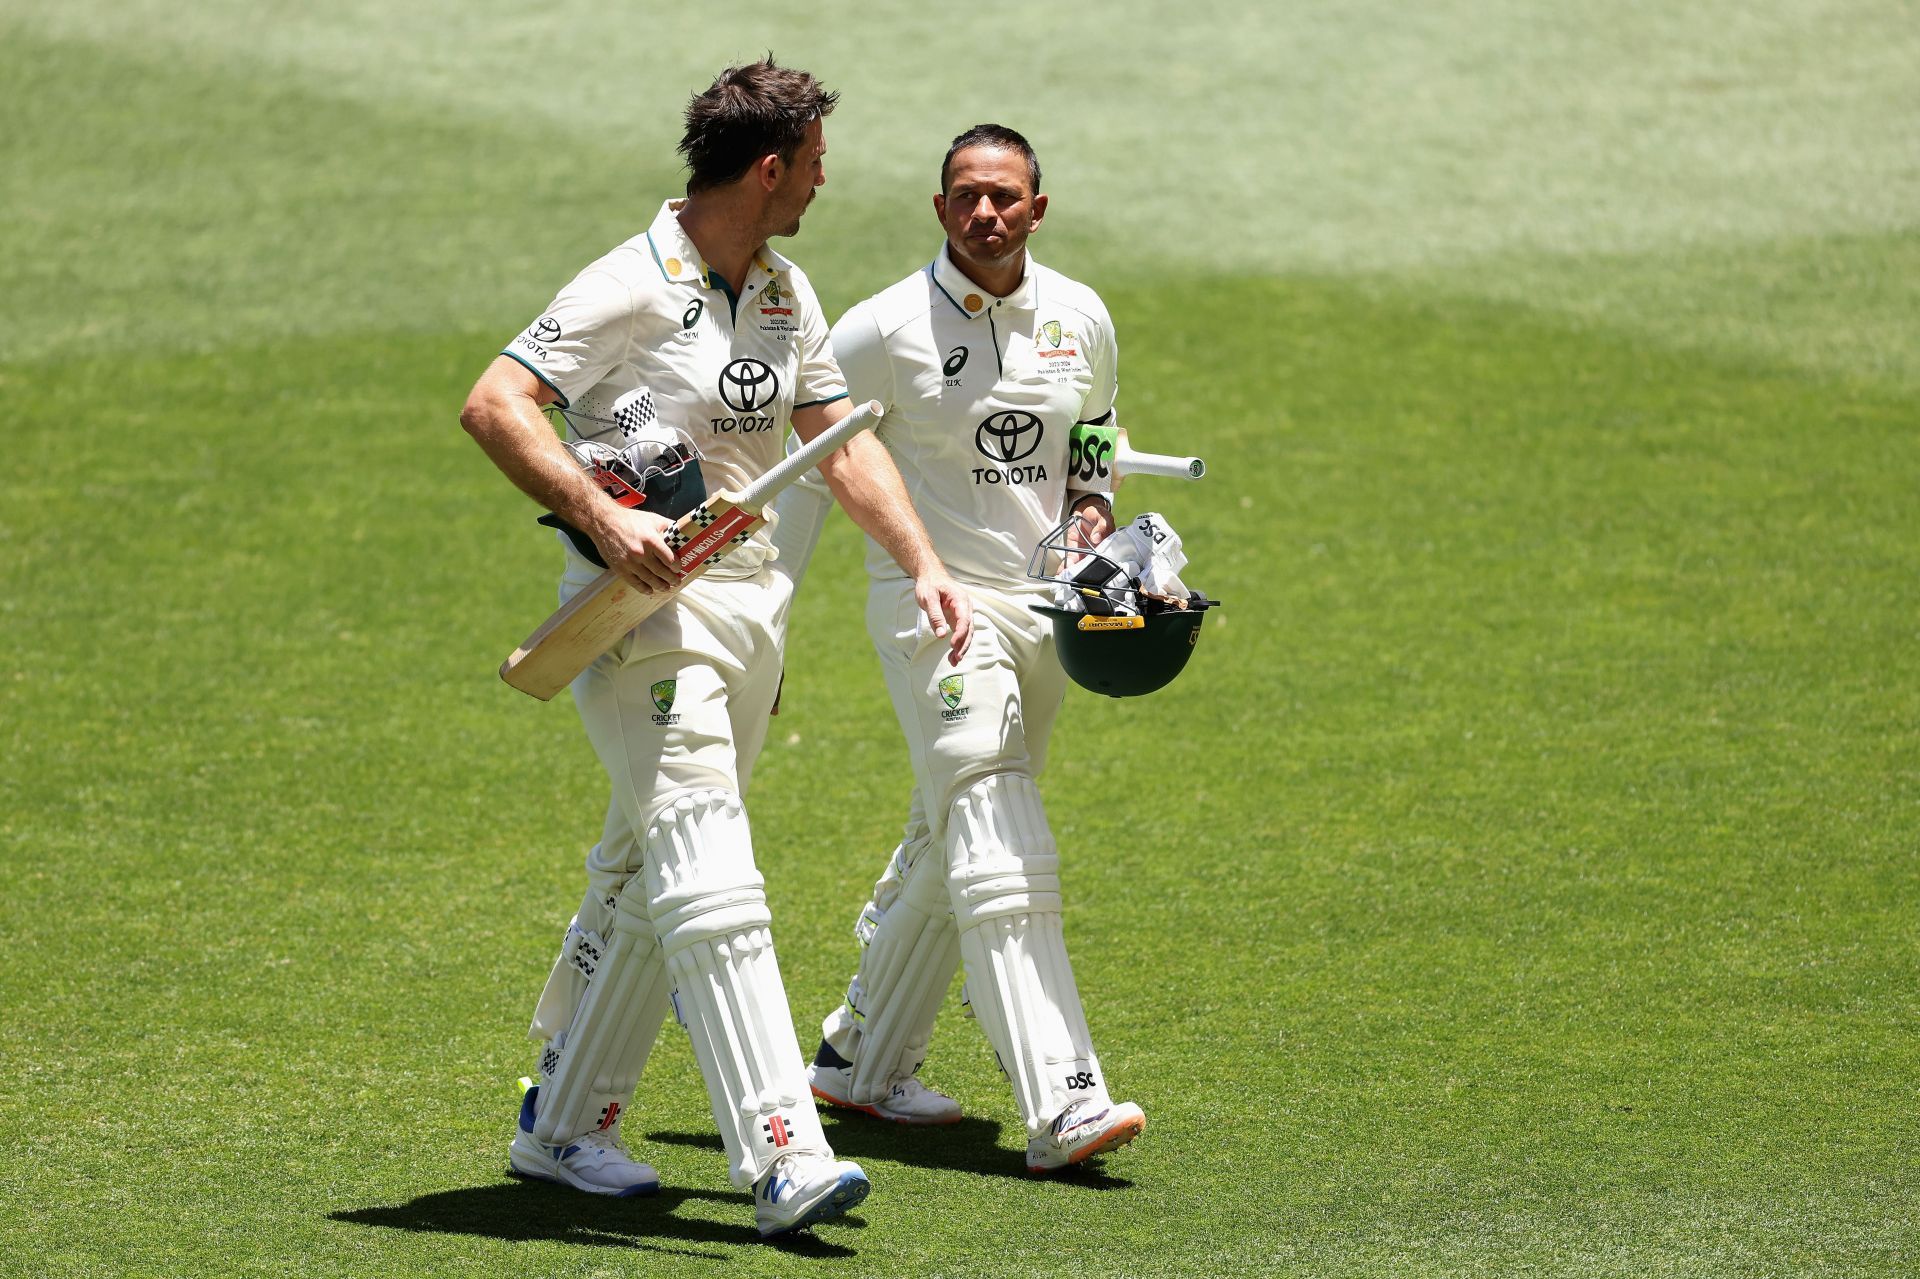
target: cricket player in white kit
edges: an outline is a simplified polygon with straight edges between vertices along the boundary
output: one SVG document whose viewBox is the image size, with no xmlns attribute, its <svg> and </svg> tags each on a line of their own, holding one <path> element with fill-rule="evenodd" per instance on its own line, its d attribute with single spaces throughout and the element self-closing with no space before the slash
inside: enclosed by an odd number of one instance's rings
<svg viewBox="0 0 1920 1279">
<path fill-rule="evenodd" d="M 862 1169 L 833 1157 L 817 1117 L 770 939 L 770 916 L 742 802 L 776 693 L 790 590 L 763 531 L 683 590 L 574 680 L 573 699 L 613 788 L 602 836 L 587 858 L 588 888 L 538 1002 L 530 1033 L 542 1046 L 539 1084 L 526 1095 L 509 1159 L 512 1172 L 610 1196 L 651 1193 L 659 1181 L 622 1143 L 619 1125 L 670 1006 L 687 1027 L 737 1187 L 753 1187 L 759 1231 L 778 1235 L 842 1213 L 868 1192 Z M 675 569 L 664 517 L 623 507 L 586 477 L 540 412 L 557 403 L 570 421 L 617 422 L 612 405 L 644 386 L 661 420 L 692 437 L 708 489 L 737 488 L 779 461 L 786 424 L 808 439 L 846 415 L 849 403 L 816 296 L 802 271 L 766 246 L 769 235 L 793 235 L 824 174 L 822 120 L 837 100 L 811 76 L 767 61 L 727 70 L 686 111 L 687 199 L 665 203 L 647 230 L 587 267 L 491 366 L 470 394 L 462 422 L 508 477 L 588 539 L 606 565 L 644 591 L 673 589 Z M 883 447 L 859 435 L 820 467 L 826 483 L 858 523 L 903 564 L 910 594 L 929 610 L 927 628 L 965 649 L 968 602 L 934 555 Z M 599 570 L 565 537 L 564 600 Z"/>
<path fill-rule="evenodd" d="M 982 124 L 954 140 L 934 203 L 948 240 L 931 264 L 852 309 L 832 330 L 833 347 L 855 394 L 887 406 L 877 434 L 893 456 L 937 552 L 974 600 L 972 650 L 956 662 L 919 617 L 911 582 L 877 545 L 870 545 L 868 624 L 911 756 L 917 790 L 908 829 L 855 927 L 863 952 L 845 1003 L 828 1017 L 811 1077 L 817 1097 L 904 1124 L 957 1122 L 959 1105 L 915 1079 L 955 968 L 965 963 L 967 1000 L 1010 1080 L 1027 1133 L 1030 1171 L 1059 1169 L 1130 1141 L 1145 1125 L 1139 1107 L 1113 1101 L 1093 1046 L 1064 943 L 1058 854 L 1035 783 L 1067 681 L 1053 650 L 1051 624 L 1027 606 L 1051 601 L 1046 587 L 1024 577 L 1033 548 L 1072 511 L 1079 522 L 1069 537 L 1091 547 L 1113 529 L 1106 498 L 1074 492 L 1068 480 L 1068 436 L 1076 423 L 1106 423 L 1114 415 L 1116 347 L 1110 316 L 1093 291 L 1033 261 L 1025 246 L 1047 209 L 1032 148 L 1013 130 Z M 825 515 L 825 493 L 794 488 L 782 498 L 779 541 L 796 573 Z"/>
</svg>

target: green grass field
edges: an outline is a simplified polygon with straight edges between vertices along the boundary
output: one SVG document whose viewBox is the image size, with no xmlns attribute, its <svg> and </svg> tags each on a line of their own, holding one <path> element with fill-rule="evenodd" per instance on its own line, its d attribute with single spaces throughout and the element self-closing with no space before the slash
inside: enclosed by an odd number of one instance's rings
<svg viewBox="0 0 1920 1279">
<path fill-rule="evenodd" d="M 830 3 L 763 17 L 752 6 L 268 5 L 0 1 L 0 999 L 9 1050 L 0 1275 L 669 1275 L 1908 1276 L 1920 1268 L 1920 387 L 1920 13 L 1907 0 L 1743 5 L 1304 4 L 1266 17 L 1212 3 L 961 14 Z M 1028 1181 L 1010 1097 L 975 1029 L 950 1008 L 927 1070 L 972 1116 L 941 1135 L 828 1117 L 829 1135 L 876 1183 L 857 1215 L 779 1248 L 755 1242 L 748 1199 L 730 1188 L 685 1036 L 665 1032 L 627 1130 L 668 1186 L 657 1200 L 610 1204 L 503 1177 L 526 1023 L 604 807 L 604 784 L 569 706 L 523 699 L 492 670 L 550 604 L 556 552 L 454 420 L 471 379 L 577 267 L 641 227 L 673 185 L 677 110 L 717 68 L 771 49 L 842 88 L 823 194 L 792 249 L 835 312 L 925 261 L 938 242 L 928 203 L 947 138 L 995 118 L 1034 138 L 1056 203 L 1035 252 L 1103 290 L 1122 332 L 1122 412 L 1141 446 L 1205 454 L 1209 481 L 1128 488 L 1183 532 L 1196 585 L 1227 601 L 1178 684 L 1145 701 L 1068 700 L 1043 788 L 1062 847 L 1075 961 L 1110 1080 L 1149 1113 L 1146 1136 L 1087 1175 Z M 862 628 L 858 538 L 836 518 L 796 614 L 785 700 L 749 799 L 802 1041 L 845 986 L 854 913 L 905 815 L 907 766 Z"/>
</svg>

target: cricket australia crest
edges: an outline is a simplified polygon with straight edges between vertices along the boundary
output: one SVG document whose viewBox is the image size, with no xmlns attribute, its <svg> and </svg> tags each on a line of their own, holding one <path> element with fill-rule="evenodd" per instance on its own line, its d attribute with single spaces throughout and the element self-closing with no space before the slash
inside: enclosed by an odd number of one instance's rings
<svg viewBox="0 0 1920 1279">
<path fill-rule="evenodd" d="M 677 690 L 677 679 L 668 679 L 654 682 L 650 688 L 651 699 L 656 709 L 652 719 L 655 724 L 665 726 L 678 725 L 680 716 L 672 712 Z"/>
<path fill-rule="evenodd" d="M 964 676 L 956 674 L 943 677 L 938 682 L 937 689 L 945 708 L 941 713 L 942 721 L 953 722 L 966 718 L 970 709 L 961 705 L 964 695 Z"/>
<path fill-rule="evenodd" d="M 780 281 L 776 278 L 768 281 L 758 297 L 761 330 L 785 339 L 800 330 L 795 317 L 796 296 L 789 290 L 781 288 Z"/>
<path fill-rule="evenodd" d="M 1057 320 L 1049 320 L 1040 325 L 1036 331 L 1034 356 L 1039 362 L 1041 372 L 1056 382 L 1064 380 L 1085 367 L 1079 348 L 1080 340 L 1077 334 Z"/>
</svg>

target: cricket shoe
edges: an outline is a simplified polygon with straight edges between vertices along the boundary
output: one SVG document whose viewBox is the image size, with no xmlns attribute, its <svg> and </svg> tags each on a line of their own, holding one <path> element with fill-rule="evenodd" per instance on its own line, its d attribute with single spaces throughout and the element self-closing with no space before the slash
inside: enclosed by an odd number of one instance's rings
<svg viewBox="0 0 1920 1279">
<path fill-rule="evenodd" d="M 521 1107 L 518 1130 L 510 1147 L 509 1174 L 516 1177 L 560 1183 L 591 1194 L 615 1197 L 634 1197 L 658 1193 L 660 1183 L 657 1173 L 650 1165 L 634 1160 L 616 1131 L 589 1131 L 560 1146 L 542 1145 L 532 1135 L 538 1089 L 537 1085 L 526 1092 Z"/>
<path fill-rule="evenodd" d="M 1126 1144 L 1143 1132 L 1145 1123 L 1143 1111 L 1133 1103 L 1103 1103 L 1091 1098 L 1082 1098 L 1072 1103 L 1055 1118 L 1045 1134 L 1029 1141 L 1026 1159 L 1028 1173 L 1044 1173 L 1067 1167 Z"/>
<path fill-rule="evenodd" d="M 872 1187 L 858 1164 L 808 1152 L 794 1152 L 778 1158 L 756 1183 L 754 1191 L 756 1226 L 761 1237 L 773 1237 L 790 1233 L 843 1214 L 863 1200 Z"/>
<path fill-rule="evenodd" d="M 924 1126 L 949 1125 L 959 1122 L 963 1116 L 962 1108 L 954 1098 L 927 1086 L 911 1075 L 893 1081 L 887 1096 L 870 1104 L 852 1102 L 852 1064 L 842 1057 L 824 1040 L 814 1061 L 808 1068 L 811 1089 L 815 1097 L 833 1106 L 855 1110 L 879 1118 L 907 1125 Z"/>
</svg>

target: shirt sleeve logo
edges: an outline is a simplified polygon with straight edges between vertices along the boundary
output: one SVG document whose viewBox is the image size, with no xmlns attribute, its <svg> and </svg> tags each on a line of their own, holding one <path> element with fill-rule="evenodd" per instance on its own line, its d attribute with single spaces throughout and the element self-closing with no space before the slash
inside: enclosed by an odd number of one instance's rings
<svg viewBox="0 0 1920 1279">
<path fill-rule="evenodd" d="M 544 316 L 527 332 L 536 341 L 542 343 L 552 343 L 562 335 L 562 327 L 552 316 Z"/>
</svg>

